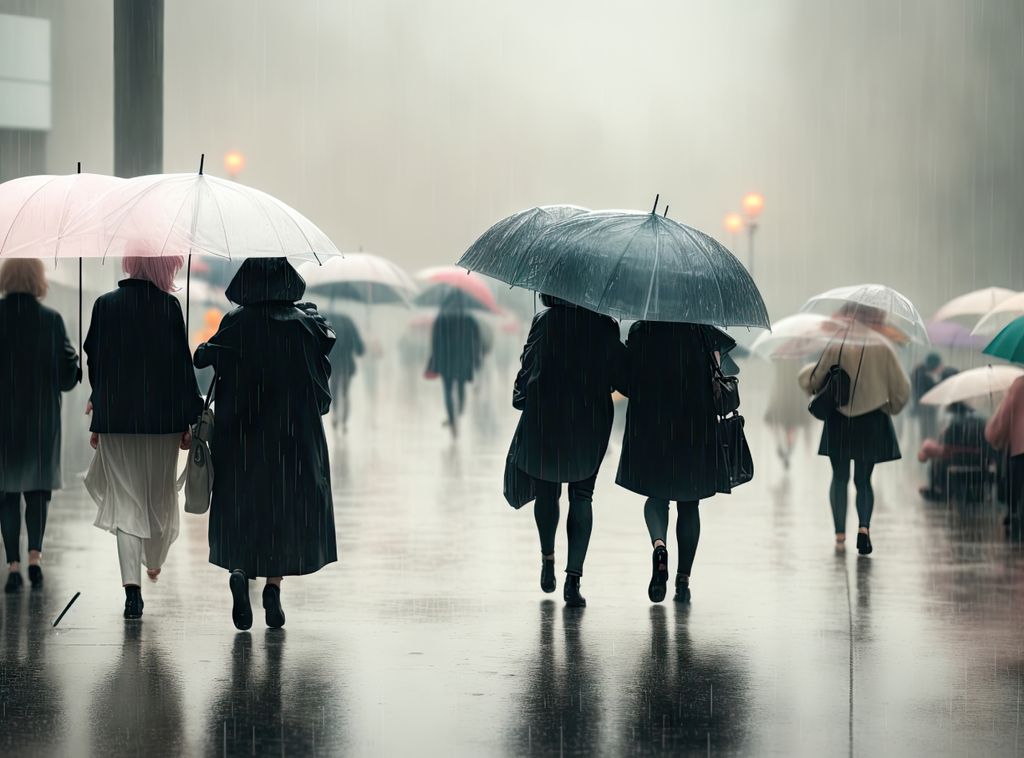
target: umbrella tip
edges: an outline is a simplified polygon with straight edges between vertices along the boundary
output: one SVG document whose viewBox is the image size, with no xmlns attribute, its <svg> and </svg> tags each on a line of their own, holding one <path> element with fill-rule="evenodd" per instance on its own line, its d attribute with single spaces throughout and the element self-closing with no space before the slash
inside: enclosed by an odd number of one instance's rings
<svg viewBox="0 0 1024 758">
<path fill-rule="evenodd" d="M 200 176 L 203 175 L 203 171 L 205 158 L 205 153 L 203 153 L 202 152 L 200 161 L 199 170 L 198 172 Z"/>
<path fill-rule="evenodd" d="M 666 205 L 664 212 L 664 217 L 667 218 L 669 209 L 669 205 Z"/>
<path fill-rule="evenodd" d="M 77 173 L 80 174 L 81 174 L 81 165 L 82 167 L 81 161 L 78 161 L 77 164 Z"/>
<path fill-rule="evenodd" d="M 658 202 L 660 197 L 660 192 L 658 195 L 657 193 L 654 201 L 654 205 L 651 212 L 651 213 L 656 215 Z"/>
</svg>

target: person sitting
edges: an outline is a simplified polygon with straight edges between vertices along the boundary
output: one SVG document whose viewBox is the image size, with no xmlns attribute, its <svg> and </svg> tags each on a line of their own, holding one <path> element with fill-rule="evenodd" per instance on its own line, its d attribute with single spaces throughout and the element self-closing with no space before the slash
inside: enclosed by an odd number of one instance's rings
<svg viewBox="0 0 1024 758">
<path fill-rule="evenodd" d="M 929 485 L 920 489 L 921 496 L 930 500 L 940 500 L 948 498 L 965 498 L 973 494 L 971 484 L 978 482 L 978 478 L 952 481 L 947 492 L 947 477 L 951 466 L 968 467 L 983 472 L 993 458 L 991 449 L 985 439 L 985 420 L 975 415 L 973 409 L 961 402 L 950 404 L 946 409 L 950 416 L 950 421 L 936 440 L 931 438 L 925 439 L 918 454 L 919 462 L 930 461 Z M 988 476 L 984 473 L 980 477 Z"/>
</svg>

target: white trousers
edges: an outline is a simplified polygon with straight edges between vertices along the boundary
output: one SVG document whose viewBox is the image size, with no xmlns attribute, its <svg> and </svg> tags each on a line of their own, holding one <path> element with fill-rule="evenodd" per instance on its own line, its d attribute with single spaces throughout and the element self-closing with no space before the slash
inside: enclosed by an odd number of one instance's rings
<svg viewBox="0 0 1024 758">
<path fill-rule="evenodd" d="M 118 529 L 116 533 L 117 547 L 121 574 L 122 584 L 141 586 L 141 568 L 144 561 L 148 568 L 160 568 L 165 553 L 160 538 L 144 539 Z"/>
</svg>

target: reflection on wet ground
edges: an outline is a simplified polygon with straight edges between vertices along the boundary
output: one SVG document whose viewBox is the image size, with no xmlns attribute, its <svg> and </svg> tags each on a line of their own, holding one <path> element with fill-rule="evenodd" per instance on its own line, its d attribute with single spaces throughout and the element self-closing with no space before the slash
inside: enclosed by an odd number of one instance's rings
<svg viewBox="0 0 1024 758">
<path fill-rule="evenodd" d="M 472 398 L 462 438 L 453 443 L 443 428 L 440 389 L 423 381 L 402 392 L 380 388 L 374 409 L 357 382 L 351 434 L 334 440 L 332 458 L 341 561 L 314 576 L 284 580 L 285 631 L 264 629 L 254 587 L 257 622 L 248 634 L 232 628 L 225 572 L 206 564 L 205 519 L 188 516 L 159 583 L 143 587 L 147 605 L 142 623 L 125 624 L 113 539 L 91 526 L 94 509 L 78 483 L 54 497 L 47 541 L 45 590 L 0 598 L 0 752 L 4 755 L 104 756 L 131 755 L 1019 755 L 1024 636 L 1021 632 L 1024 556 L 1002 537 L 998 509 L 925 504 L 915 496 L 919 469 L 910 461 L 879 468 L 873 556 L 834 552 L 826 494 L 828 467 L 806 442 L 788 475 L 774 458 L 772 437 L 755 422 L 762 414 L 754 380 L 744 395 L 759 475 L 751 485 L 702 505 L 702 542 L 693 576 L 693 606 L 651 605 L 646 597 L 649 551 L 640 498 L 614 486 L 614 457 L 604 464 L 595 499 L 595 530 L 583 585 L 590 607 L 574 612 L 538 590 L 539 559 L 531 514 L 509 510 L 500 496 L 500 474 L 514 417 L 504 410 L 507 388 L 496 382 Z M 83 595 L 56 630 L 49 624 L 76 590 Z"/>
</svg>

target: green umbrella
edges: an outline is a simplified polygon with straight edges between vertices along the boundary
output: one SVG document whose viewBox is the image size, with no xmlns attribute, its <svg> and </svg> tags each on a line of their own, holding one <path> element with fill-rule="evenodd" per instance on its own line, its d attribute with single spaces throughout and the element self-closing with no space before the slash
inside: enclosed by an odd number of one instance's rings
<svg viewBox="0 0 1024 758">
<path fill-rule="evenodd" d="M 1024 315 L 1016 319 L 1000 331 L 994 339 L 982 351 L 986 354 L 1001 358 L 1012 362 L 1024 364 Z"/>
</svg>

